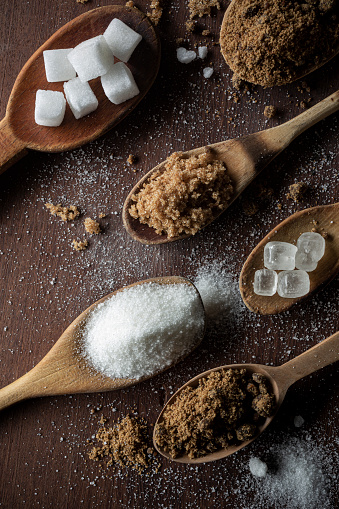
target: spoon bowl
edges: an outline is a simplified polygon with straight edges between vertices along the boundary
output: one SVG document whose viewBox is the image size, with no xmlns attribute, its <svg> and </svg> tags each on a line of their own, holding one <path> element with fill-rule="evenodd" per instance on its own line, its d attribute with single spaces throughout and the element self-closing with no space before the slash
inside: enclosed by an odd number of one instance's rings
<svg viewBox="0 0 339 509">
<path fill-rule="evenodd" d="M 47 354 L 33 369 L 14 382 L 0 390 L 0 410 L 5 408 L 19 401 L 30 398 L 50 395 L 99 392 L 109 391 L 128 387 L 150 378 L 170 368 L 171 366 L 138 379 L 124 378 L 109 378 L 96 371 L 88 362 L 82 353 L 83 331 L 88 319 L 93 311 L 102 303 L 117 293 L 132 287 L 149 283 L 155 283 L 163 285 L 188 285 L 195 289 L 201 303 L 201 314 L 205 318 L 203 305 L 199 293 L 191 282 L 185 278 L 177 276 L 159 277 L 137 282 L 117 290 L 101 299 L 90 306 L 74 320 Z M 204 332 L 202 329 L 200 336 L 195 337 L 194 348 L 198 346 L 203 337 Z M 191 353 L 188 352 L 174 363 L 179 362 Z"/>
<path fill-rule="evenodd" d="M 44 43 L 30 58 L 19 73 L 10 96 L 5 117 L 0 123 L 0 174 L 27 153 L 27 149 L 49 152 L 59 152 L 73 149 L 94 140 L 115 126 L 135 108 L 153 84 L 159 68 L 160 60 L 160 42 L 148 17 L 136 8 L 116 5 L 110 5 L 89 11 L 72 20 L 61 28 Z M 63 91 L 63 82 L 48 84 L 45 73 L 43 51 L 47 50 L 73 47 L 85 40 L 103 33 L 113 18 L 118 18 L 140 34 L 142 39 L 127 64 L 132 72 L 140 91 L 138 95 L 118 105 L 111 103 L 103 91 L 100 78 L 90 81 L 90 85 L 99 102 L 98 110 L 78 120 L 74 116 L 68 105 L 64 120 L 59 127 L 48 127 L 37 125 L 34 120 L 35 98 L 37 89 L 45 89 Z"/>
<path fill-rule="evenodd" d="M 226 207 L 213 217 L 213 221 L 230 206 L 259 173 L 285 148 L 300 134 L 313 125 L 339 109 L 339 90 L 311 108 L 289 121 L 279 126 L 238 138 L 217 143 L 208 146 L 215 158 L 220 160 L 225 164 L 233 186 L 233 194 Z M 122 216 L 124 225 L 127 231 L 132 238 L 144 244 L 153 245 L 171 242 L 189 237 L 186 233 L 170 238 L 164 234 L 158 235 L 153 228 L 141 223 L 130 215 L 129 210 L 133 203 L 132 196 L 138 193 L 156 171 L 164 172 L 166 161 L 164 161 L 148 172 L 133 188 L 128 195 L 124 203 Z M 184 157 L 197 156 L 205 151 L 206 147 L 200 147 L 182 153 Z"/>
<path fill-rule="evenodd" d="M 339 203 L 328 205 L 318 206 L 300 211 L 287 218 L 270 232 L 253 250 L 244 264 L 240 275 L 239 286 L 241 295 L 245 304 L 250 310 L 263 315 L 277 314 L 286 311 L 293 305 L 309 297 L 332 280 L 339 271 Z M 312 230 L 313 227 L 320 233 L 326 234 L 326 243 L 325 254 L 318 263 L 317 268 L 309 273 L 310 281 L 310 291 L 306 296 L 295 298 L 282 298 L 277 293 L 271 297 L 254 294 L 253 285 L 255 271 L 264 268 L 264 249 L 266 244 L 271 241 L 283 241 L 296 245 L 298 239 L 301 234 Z"/>
<path fill-rule="evenodd" d="M 161 412 L 157 420 L 154 428 L 153 439 L 154 446 L 159 453 L 166 458 L 180 463 L 191 464 L 197 464 L 209 462 L 224 458 L 238 451 L 256 439 L 268 426 L 272 422 L 284 400 L 288 388 L 297 381 L 306 376 L 330 364 L 339 360 L 339 332 L 336 333 L 295 358 L 278 367 L 268 366 L 257 364 L 234 364 L 218 367 L 207 371 L 193 378 L 179 389 L 169 400 Z M 250 373 L 258 372 L 266 376 L 270 384 L 276 399 L 276 407 L 273 415 L 265 420 L 265 421 L 259 428 L 257 435 L 250 440 L 241 443 L 237 445 L 231 445 L 226 449 L 222 449 L 201 457 L 192 459 L 185 455 L 175 458 L 173 458 L 166 452 L 159 447 L 156 441 L 156 430 L 157 424 L 161 422 L 165 411 L 173 403 L 184 388 L 188 386 L 192 387 L 196 387 L 200 379 L 208 376 L 211 372 L 230 369 L 245 369 Z"/>
</svg>

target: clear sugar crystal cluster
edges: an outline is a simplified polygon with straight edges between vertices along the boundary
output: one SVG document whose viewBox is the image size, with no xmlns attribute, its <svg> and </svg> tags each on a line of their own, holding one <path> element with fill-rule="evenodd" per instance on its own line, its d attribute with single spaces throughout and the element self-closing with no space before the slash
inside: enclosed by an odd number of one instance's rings
<svg viewBox="0 0 339 509">
<path fill-rule="evenodd" d="M 256 271 L 254 277 L 254 294 L 265 296 L 272 296 L 277 292 L 279 296 L 286 298 L 294 298 L 306 295 L 310 290 L 310 281 L 308 273 L 316 269 L 318 262 L 323 256 L 325 252 L 325 240 L 319 233 L 313 232 L 306 232 L 301 235 L 297 242 L 297 246 L 286 242 L 268 242 L 265 247 L 264 252 L 264 264 L 266 268 L 262 269 Z M 276 270 L 281 271 L 277 274 Z"/>
</svg>

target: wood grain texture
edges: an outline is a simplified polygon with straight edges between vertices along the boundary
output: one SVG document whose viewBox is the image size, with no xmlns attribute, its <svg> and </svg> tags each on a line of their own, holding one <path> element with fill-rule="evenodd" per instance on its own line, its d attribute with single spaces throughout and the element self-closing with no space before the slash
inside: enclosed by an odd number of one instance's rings
<svg viewBox="0 0 339 509">
<path fill-rule="evenodd" d="M 224 10 L 213 12 L 211 18 L 199 18 L 197 34 L 187 34 L 184 24 L 189 14 L 185 3 L 174 0 L 171 4 L 163 3 L 164 13 L 157 29 L 162 47 L 160 71 L 149 93 L 127 117 L 103 137 L 77 150 L 61 153 L 30 152 L 0 176 L 0 387 L 6 386 L 37 365 L 69 325 L 89 305 L 121 287 L 151 277 L 181 275 L 195 281 L 202 269 L 212 270 L 213 262 L 223 267 L 234 281 L 237 319 L 222 308 L 217 318 L 227 317 L 225 325 L 213 328 L 208 322 L 206 336 L 200 347 L 188 358 L 165 373 L 130 388 L 112 392 L 45 397 L 23 401 L 0 413 L 0 509 L 45 508 L 180 509 L 251 508 L 259 492 L 248 471 L 249 457 L 265 458 L 272 444 L 289 436 L 302 440 L 307 435 L 313 448 L 320 446 L 336 470 L 339 462 L 334 450 L 338 433 L 339 379 L 337 366 L 330 366 L 296 383 L 288 392 L 277 417 L 262 437 L 230 458 L 192 468 L 161 459 L 158 473 L 153 469 L 141 476 L 130 469 L 123 472 L 87 459 L 91 446 L 85 442 L 96 434 L 102 413 L 110 426 L 119 419 L 135 412 L 146 419 L 150 432 L 165 402 L 188 380 L 209 369 L 231 363 L 255 363 L 279 366 L 339 330 L 338 303 L 339 282 L 337 278 L 313 297 L 280 315 L 260 316 L 241 306 L 241 296 L 236 294 L 241 268 L 254 247 L 272 228 L 298 210 L 339 202 L 338 115 L 334 114 L 302 134 L 260 174 L 223 216 L 192 238 L 169 244 L 146 246 L 132 240 L 122 225 L 122 208 L 127 195 L 140 178 L 174 151 L 193 149 L 276 127 L 300 114 L 300 102 L 310 98 L 313 106 L 339 89 L 339 67 L 337 58 L 305 79 L 312 92 L 308 93 L 300 82 L 274 89 L 255 88 L 244 95 L 232 88 L 230 72 L 216 44 Z M 18 73 L 33 53 L 63 25 L 85 12 L 111 4 L 108 0 L 79 4 L 74 0 L 36 0 L 24 1 L 3 0 L 0 12 L 0 116 L 5 117 L 7 103 Z M 176 57 L 177 38 L 185 38 L 188 49 L 208 45 L 208 58 L 180 65 Z M 69 224 L 51 216 L 44 206 L 47 202 L 78 205 L 83 215 Z M 87 237 L 90 246 L 83 253 L 72 250 L 72 239 L 85 239 L 84 217 L 97 218 L 104 233 Z M 290 184 L 304 180 L 310 191 L 299 205 L 285 198 Z M 257 205 L 262 188 L 273 190 L 254 215 L 247 216 L 245 204 L 252 199 Z M 268 121 L 263 114 L 265 105 L 276 105 L 279 115 Z M 302 429 L 296 429 L 292 422 L 297 414 L 306 419 Z M 214 75 L 208 80 L 201 75 L 204 67 L 213 65 Z M 136 3 L 145 13 L 150 10 L 149 0 Z M 125 162 L 131 153 L 139 158 L 134 166 Z M 211 37 L 201 37 L 201 28 L 210 29 Z M 337 496 L 331 499 L 331 509 L 337 509 Z"/>
</svg>

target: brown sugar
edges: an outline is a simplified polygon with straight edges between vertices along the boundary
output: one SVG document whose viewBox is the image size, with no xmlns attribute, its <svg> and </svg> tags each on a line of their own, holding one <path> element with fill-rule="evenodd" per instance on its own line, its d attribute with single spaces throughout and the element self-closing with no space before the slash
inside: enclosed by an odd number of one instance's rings
<svg viewBox="0 0 339 509">
<path fill-rule="evenodd" d="M 107 467 L 116 464 L 122 467 L 131 467 L 139 471 L 143 470 L 149 463 L 149 455 L 154 451 L 150 446 L 150 439 L 148 434 L 147 425 L 138 418 L 127 416 L 111 428 L 101 427 L 96 435 L 97 440 L 102 444 L 99 446 L 94 446 L 89 453 L 89 458 L 96 461 L 107 459 Z M 106 420 L 102 419 L 102 425 Z"/>
<path fill-rule="evenodd" d="M 192 156 L 186 159 L 180 152 L 172 154 L 167 160 L 164 171 L 159 170 L 154 173 L 140 191 L 131 197 L 135 203 L 130 207 L 129 212 L 132 217 L 155 229 L 158 234 L 164 233 L 170 238 L 176 237 L 182 233 L 192 235 L 212 220 L 225 208 L 231 197 L 233 190 L 230 178 L 224 165 L 221 161 L 214 159 L 211 151 L 207 149 L 198 156 Z"/>
<path fill-rule="evenodd" d="M 274 412 L 276 401 L 265 377 L 257 372 L 252 375 L 245 369 L 230 369 L 212 372 L 205 378 L 200 379 L 198 386 L 194 388 L 189 386 L 182 390 L 174 401 L 163 413 L 162 420 L 155 427 L 155 438 L 159 447 L 173 458 L 186 454 L 191 458 L 201 457 L 222 448 L 252 439 L 258 432 L 258 427 L 266 417 Z"/>
<path fill-rule="evenodd" d="M 152 0 L 150 5 L 151 11 L 152 12 L 147 12 L 147 15 L 154 25 L 157 26 L 162 16 L 163 9 L 161 8 L 159 0 Z"/>
<path fill-rule="evenodd" d="M 197 17 L 210 16 L 211 14 L 211 9 L 215 7 L 219 10 L 220 10 L 220 4 L 218 0 L 189 0 L 188 5 L 190 13 L 190 18 L 191 20 Z"/>
<path fill-rule="evenodd" d="M 100 226 L 98 222 L 88 217 L 88 218 L 85 219 L 84 223 L 86 232 L 90 233 L 91 234 L 99 234 L 101 231 Z"/>
<path fill-rule="evenodd" d="M 307 184 L 303 182 L 298 182 L 289 186 L 289 191 L 286 195 L 286 198 L 290 199 L 296 202 L 297 204 L 301 200 L 302 200 L 308 188 Z"/>
<path fill-rule="evenodd" d="M 86 239 L 82 241 L 76 241 L 75 239 L 72 241 L 73 247 L 76 251 L 80 251 L 85 250 L 88 246 L 88 241 Z"/>
<path fill-rule="evenodd" d="M 269 119 L 275 118 L 277 111 L 276 107 L 272 105 L 269 105 L 264 108 L 264 116 Z"/>
<path fill-rule="evenodd" d="M 136 156 L 135 156 L 131 154 L 130 154 L 127 159 L 127 163 L 130 165 L 134 164 L 135 163 L 137 159 Z"/>
<path fill-rule="evenodd" d="M 64 221 L 71 221 L 73 220 L 80 215 L 80 212 L 76 206 L 72 205 L 68 207 L 64 207 L 60 204 L 56 205 L 54 205 L 51 203 L 46 203 L 45 205 L 48 210 L 49 210 L 51 214 L 59 217 Z"/>
<path fill-rule="evenodd" d="M 286 0 L 282 1 L 242 0 L 235 0 L 230 4 L 228 20 L 222 27 L 220 40 L 222 53 L 226 61 L 233 71 L 242 79 L 266 87 L 288 83 L 309 72 L 315 67 L 335 55 L 339 44 L 339 31 L 338 0 Z"/>
</svg>

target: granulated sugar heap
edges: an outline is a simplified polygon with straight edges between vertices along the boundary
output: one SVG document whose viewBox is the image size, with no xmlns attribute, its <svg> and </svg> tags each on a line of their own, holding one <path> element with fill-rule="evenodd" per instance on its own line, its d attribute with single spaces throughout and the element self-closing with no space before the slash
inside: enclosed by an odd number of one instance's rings
<svg viewBox="0 0 339 509">
<path fill-rule="evenodd" d="M 91 365 L 101 373 L 112 378 L 126 378 L 139 379 L 146 376 L 150 376 L 165 369 L 193 350 L 199 343 L 203 334 L 204 326 L 204 309 L 198 294 L 192 285 L 184 284 L 173 284 L 143 283 L 126 289 L 116 294 L 106 301 L 98 305 L 86 325 L 84 336 L 84 353 Z"/>
</svg>

